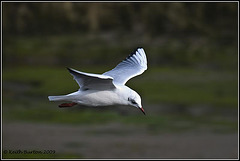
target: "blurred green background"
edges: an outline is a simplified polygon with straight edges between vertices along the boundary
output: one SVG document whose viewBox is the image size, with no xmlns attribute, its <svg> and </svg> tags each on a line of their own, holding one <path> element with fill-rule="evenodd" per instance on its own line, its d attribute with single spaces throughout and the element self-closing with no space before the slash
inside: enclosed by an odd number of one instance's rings
<svg viewBox="0 0 240 161">
<path fill-rule="evenodd" d="M 2 58 L 2 88 L 3 148 L 8 151 L 3 154 L 3 158 L 238 158 L 238 25 L 238 2 L 231 2 L 167 3 L 154 2 L 134 3 L 91 3 L 63 2 L 49 3 L 45 2 L 25 3 L 2 2 L 3 47 Z M 127 85 L 138 92 L 142 98 L 142 103 L 147 115 L 145 116 L 136 108 L 124 106 L 89 108 L 82 106 L 60 109 L 57 102 L 49 102 L 46 96 L 66 94 L 78 90 L 78 86 L 65 67 L 71 67 L 84 72 L 95 73 L 102 73 L 113 68 L 139 46 L 144 47 L 148 61 L 148 70 L 141 75 L 130 80 Z M 56 150 L 56 154 L 11 154 L 8 150 Z"/>
</svg>

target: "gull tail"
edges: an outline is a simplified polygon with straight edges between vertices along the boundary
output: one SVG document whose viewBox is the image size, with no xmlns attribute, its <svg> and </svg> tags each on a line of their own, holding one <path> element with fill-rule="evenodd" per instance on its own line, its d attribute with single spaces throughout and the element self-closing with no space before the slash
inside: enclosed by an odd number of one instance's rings
<svg viewBox="0 0 240 161">
<path fill-rule="evenodd" d="M 66 96 L 62 95 L 64 96 L 48 96 L 49 101 L 62 101 L 66 100 Z"/>
<path fill-rule="evenodd" d="M 70 100 L 69 99 L 69 95 L 63 95 L 61 96 L 48 96 L 49 101 L 72 101 Z M 60 108 L 65 107 L 71 107 L 75 105 L 77 105 L 77 103 L 73 102 L 71 103 L 64 103 L 59 105 Z"/>
</svg>

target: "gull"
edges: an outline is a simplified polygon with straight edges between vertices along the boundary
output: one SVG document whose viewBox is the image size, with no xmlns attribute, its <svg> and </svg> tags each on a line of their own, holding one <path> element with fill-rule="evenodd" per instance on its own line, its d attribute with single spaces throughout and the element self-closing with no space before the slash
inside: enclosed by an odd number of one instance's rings
<svg viewBox="0 0 240 161">
<path fill-rule="evenodd" d="M 139 47 L 126 58 L 122 61 L 113 69 L 102 74 L 96 74 L 81 72 L 71 68 L 67 68 L 68 70 L 80 87 L 78 91 L 66 95 L 56 96 L 48 96 L 49 101 L 61 101 L 72 102 L 70 103 L 64 103 L 59 105 L 59 107 L 71 107 L 75 105 L 80 104 L 88 106 L 99 106 L 122 105 L 128 105 L 133 106 L 141 110 L 145 116 L 145 112 L 142 106 L 141 102 L 141 98 L 139 94 L 135 91 L 125 85 L 128 80 L 143 73 L 147 68 L 147 60 L 144 49 L 141 47 Z"/>
</svg>

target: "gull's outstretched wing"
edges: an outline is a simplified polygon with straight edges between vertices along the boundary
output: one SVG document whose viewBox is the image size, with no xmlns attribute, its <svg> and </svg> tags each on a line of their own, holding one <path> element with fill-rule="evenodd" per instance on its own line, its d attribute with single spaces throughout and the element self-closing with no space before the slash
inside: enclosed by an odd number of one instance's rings
<svg viewBox="0 0 240 161">
<path fill-rule="evenodd" d="M 110 76 L 103 75 L 99 74 L 93 74 L 81 72 L 70 68 L 67 68 L 76 81 L 80 87 L 80 90 L 90 90 L 88 89 L 95 90 L 106 90 L 113 89 L 116 87 L 113 84 L 113 78 Z"/>
<path fill-rule="evenodd" d="M 112 77 L 113 79 L 113 83 L 116 84 L 120 84 L 124 85 L 127 81 L 133 77 L 134 77 L 143 73 L 147 68 L 147 59 L 143 48 L 138 48 L 124 60 L 120 63 L 113 69 L 104 73 L 103 74 L 103 75 Z"/>
</svg>

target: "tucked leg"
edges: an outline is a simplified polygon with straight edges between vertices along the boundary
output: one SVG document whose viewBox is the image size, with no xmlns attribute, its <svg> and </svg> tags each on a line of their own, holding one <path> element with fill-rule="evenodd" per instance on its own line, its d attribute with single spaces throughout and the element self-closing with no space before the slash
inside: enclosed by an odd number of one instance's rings
<svg viewBox="0 0 240 161">
<path fill-rule="evenodd" d="M 75 105 L 77 105 L 77 103 L 73 103 L 75 102 L 71 103 L 64 103 L 59 105 L 59 107 L 71 107 Z"/>
</svg>

